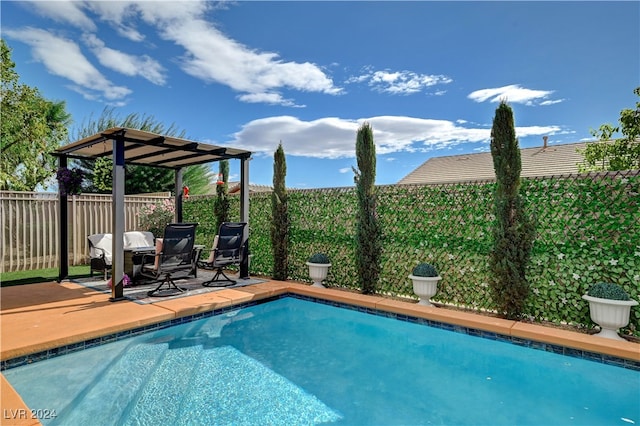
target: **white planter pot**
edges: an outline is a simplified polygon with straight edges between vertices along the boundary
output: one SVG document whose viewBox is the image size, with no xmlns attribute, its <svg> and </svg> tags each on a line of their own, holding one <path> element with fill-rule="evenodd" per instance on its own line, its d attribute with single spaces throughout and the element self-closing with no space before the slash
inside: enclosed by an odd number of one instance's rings
<svg viewBox="0 0 640 426">
<path fill-rule="evenodd" d="M 427 277 L 415 276 L 411 274 L 409 277 L 413 283 L 413 290 L 416 295 L 419 296 L 419 300 L 418 304 L 428 306 L 433 306 L 429 299 L 437 293 L 437 285 L 441 278 L 440 276 L 434 277 Z"/>
<path fill-rule="evenodd" d="M 330 263 L 326 264 L 322 264 L 306 262 L 306 263 L 309 268 L 309 275 L 313 282 L 313 287 L 317 287 L 326 288 L 321 282 L 327 278 L 329 268 L 331 265 Z"/>
<path fill-rule="evenodd" d="M 590 316 L 593 321 L 600 326 L 601 331 L 595 335 L 597 336 L 619 340 L 625 340 L 618 336 L 618 329 L 625 326 L 629 323 L 630 311 L 632 306 L 638 305 L 638 302 L 634 300 L 625 301 L 617 300 L 604 299 L 590 296 L 585 294 L 581 297 L 589 302 L 590 312 Z"/>
</svg>

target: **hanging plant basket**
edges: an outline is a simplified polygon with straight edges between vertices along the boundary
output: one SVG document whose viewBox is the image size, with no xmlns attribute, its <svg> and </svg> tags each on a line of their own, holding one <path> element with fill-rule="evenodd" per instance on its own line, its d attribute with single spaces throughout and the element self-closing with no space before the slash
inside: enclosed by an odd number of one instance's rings
<svg viewBox="0 0 640 426">
<path fill-rule="evenodd" d="M 82 170 L 77 168 L 71 169 L 64 167 L 58 169 L 56 176 L 58 181 L 59 191 L 61 195 L 79 195 L 82 191 L 82 183 L 84 178 L 84 174 Z"/>
</svg>

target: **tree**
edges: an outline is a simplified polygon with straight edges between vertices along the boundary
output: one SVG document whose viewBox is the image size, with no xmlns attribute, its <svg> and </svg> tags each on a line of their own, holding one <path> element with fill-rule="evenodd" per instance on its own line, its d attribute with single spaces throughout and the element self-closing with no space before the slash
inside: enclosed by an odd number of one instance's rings
<svg viewBox="0 0 640 426">
<path fill-rule="evenodd" d="M 288 276 L 288 257 L 289 235 L 289 220 L 287 200 L 288 197 L 285 185 L 286 169 L 286 159 L 281 142 L 274 154 L 274 164 L 273 183 L 274 189 L 271 195 L 272 212 L 271 235 L 272 250 L 274 259 L 273 272 L 273 278 L 277 280 L 287 280 Z"/>
<path fill-rule="evenodd" d="M 637 101 L 635 109 L 624 109 L 620 112 L 619 125 L 615 127 L 610 124 L 602 124 L 598 130 L 591 130 L 591 134 L 599 139 L 599 142 L 588 143 L 585 149 L 578 151 L 584 156 L 584 163 L 579 165 L 580 172 L 595 171 L 611 171 L 640 169 L 640 101 Z M 622 137 L 612 141 L 613 136 L 618 133 L 622 133 Z M 640 87 L 636 87 L 633 92 L 640 97 Z"/>
<path fill-rule="evenodd" d="M 230 203 L 228 197 L 228 187 L 229 165 L 228 160 L 221 160 L 219 163 L 219 172 L 222 176 L 222 184 L 216 184 L 216 197 L 214 201 L 214 214 L 216 218 L 216 231 L 223 222 L 227 222 L 229 218 Z"/>
<path fill-rule="evenodd" d="M 1 51 L 1 82 L 0 95 L 1 99 L 0 168 L 0 190 L 34 191 L 39 184 L 46 186 L 46 181 L 56 173 L 56 159 L 49 154 L 60 146 L 67 136 L 67 126 L 70 122 L 70 115 L 65 111 L 65 102 L 54 102 L 43 98 L 38 89 L 20 83 L 18 74 L 15 70 L 15 64 L 11 59 L 11 51 L 4 41 L 0 39 Z"/>
<path fill-rule="evenodd" d="M 375 189 L 376 159 L 375 147 L 372 128 L 368 123 L 364 123 L 358 130 L 356 144 L 357 169 L 353 168 L 358 202 L 356 233 L 356 263 L 360 285 L 364 294 L 370 294 L 375 293 L 380 273 L 381 243 L 381 232 L 376 213 L 376 193 Z"/>
<path fill-rule="evenodd" d="M 491 152 L 496 175 L 495 200 L 495 213 L 496 219 L 493 229 L 494 244 L 490 256 L 490 267 L 492 272 L 491 285 L 498 312 L 510 319 L 520 319 L 529 293 L 529 288 L 526 276 L 526 270 L 529 260 L 535 233 L 535 226 L 525 211 L 524 203 L 520 195 L 521 154 L 515 132 L 513 113 L 510 107 L 502 100 L 496 111 L 491 132 Z"/>
<path fill-rule="evenodd" d="M 93 172 L 91 181 L 95 190 L 100 193 L 112 193 L 112 174 L 113 164 L 111 159 L 106 157 L 102 157 L 95 160 L 93 164 Z"/>
<path fill-rule="evenodd" d="M 136 129 L 164 135 L 185 138 L 185 130 L 180 131 L 174 124 L 166 127 L 163 123 L 159 122 L 151 115 L 132 113 L 123 118 L 117 115 L 114 108 L 108 106 L 96 120 L 90 117 L 88 121 L 82 123 L 81 127 L 74 132 L 74 140 L 78 140 L 95 134 L 113 127 L 122 127 Z M 131 194 L 168 191 L 173 192 L 175 188 L 174 170 L 154 167 L 134 165 L 125 165 L 125 194 Z M 112 189 L 111 178 L 112 162 L 111 158 L 105 158 L 95 162 L 87 160 L 80 161 L 89 181 L 89 190 L 102 193 L 109 193 Z M 192 195 L 208 193 L 210 182 L 210 165 L 204 164 L 186 167 L 183 176 L 183 184 L 188 186 Z"/>
</svg>

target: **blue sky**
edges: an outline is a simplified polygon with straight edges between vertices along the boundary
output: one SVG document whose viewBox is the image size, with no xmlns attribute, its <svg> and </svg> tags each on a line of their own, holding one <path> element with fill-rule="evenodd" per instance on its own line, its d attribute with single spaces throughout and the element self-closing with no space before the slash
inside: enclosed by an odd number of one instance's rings
<svg viewBox="0 0 640 426">
<path fill-rule="evenodd" d="M 112 105 L 119 116 L 135 113 L 151 115 L 158 121 L 185 129 L 188 139 L 251 150 L 250 182 L 271 186 L 274 150 L 281 141 L 287 157 L 287 186 L 293 188 L 352 186 L 357 128 L 366 120 L 373 126 L 377 153 L 377 184 L 394 184 L 431 157 L 488 151 L 491 122 L 500 99 L 506 99 L 513 108 L 521 148 L 539 146 L 545 134 L 553 145 L 591 140 L 590 130 L 604 123 L 616 123 L 621 109 L 635 106 L 634 88 L 640 84 L 640 2 L 624 2 L 239 2 L 161 1 L 75 2 L 57 1 L 29 2 L 1 1 L 1 36 L 8 43 L 22 83 L 38 87 L 45 98 L 64 102 L 74 121 L 71 131 Z M 239 163 L 231 162 L 232 180 L 237 177 Z"/>
</svg>

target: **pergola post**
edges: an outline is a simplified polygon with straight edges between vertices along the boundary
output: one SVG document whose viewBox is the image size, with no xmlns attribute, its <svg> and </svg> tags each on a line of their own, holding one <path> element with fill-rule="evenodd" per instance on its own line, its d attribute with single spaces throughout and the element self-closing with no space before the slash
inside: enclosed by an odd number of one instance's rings
<svg viewBox="0 0 640 426">
<path fill-rule="evenodd" d="M 250 157 L 246 156 L 241 158 L 241 177 L 240 200 L 240 218 L 241 222 L 248 223 L 244 230 L 242 257 L 240 265 L 239 278 L 244 279 L 249 279 L 249 217 L 249 163 Z"/>
<path fill-rule="evenodd" d="M 112 268 L 111 272 L 112 288 L 112 292 L 111 301 L 118 301 L 124 299 L 123 292 L 124 261 L 124 242 L 125 220 L 124 205 L 125 183 L 125 144 L 124 135 L 120 134 L 114 138 L 113 143 L 112 205 Z"/>
<path fill-rule="evenodd" d="M 68 277 L 68 207 L 68 197 L 66 193 L 63 193 L 58 187 L 59 199 L 59 271 L 58 282 L 59 282 Z M 67 156 L 62 155 L 58 157 L 58 164 L 59 168 L 67 167 Z"/>
<path fill-rule="evenodd" d="M 179 168 L 175 170 L 175 206 L 174 219 L 175 223 L 183 223 L 183 168 Z"/>
</svg>

